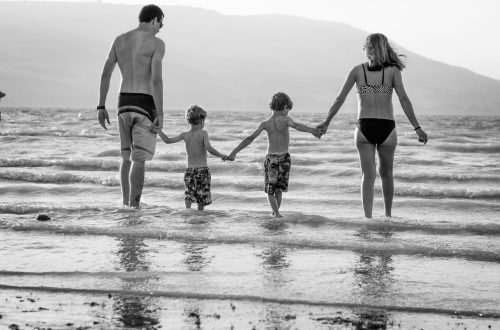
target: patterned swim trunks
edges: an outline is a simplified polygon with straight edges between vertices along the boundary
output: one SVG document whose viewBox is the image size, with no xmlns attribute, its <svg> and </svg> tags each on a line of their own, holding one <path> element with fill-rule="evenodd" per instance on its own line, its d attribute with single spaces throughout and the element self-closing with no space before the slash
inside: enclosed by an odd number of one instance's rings
<svg viewBox="0 0 500 330">
<path fill-rule="evenodd" d="M 185 191 L 185 200 L 200 205 L 208 205 L 212 203 L 210 190 L 211 182 L 211 175 L 208 167 L 203 167 L 199 168 L 186 168 L 184 177 Z"/>
<path fill-rule="evenodd" d="M 281 191 L 285 192 L 288 191 L 288 186 L 289 176 L 291 165 L 291 158 L 289 152 L 284 154 L 268 154 L 264 163 L 265 188 L 265 192 L 269 194 L 273 194 L 277 191 Z"/>
</svg>

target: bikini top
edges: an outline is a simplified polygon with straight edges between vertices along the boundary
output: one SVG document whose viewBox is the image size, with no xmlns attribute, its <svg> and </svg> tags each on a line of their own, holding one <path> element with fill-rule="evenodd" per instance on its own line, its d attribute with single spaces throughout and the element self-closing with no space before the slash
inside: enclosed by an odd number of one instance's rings
<svg viewBox="0 0 500 330">
<path fill-rule="evenodd" d="M 365 84 L 361 86 L 357 85 L 356 86 L 358 95 L 359 94 L 376 93 L 389 94 L 389 95 L 393 93 L 393 88 L 384 84 L 384 78 L 385 70 L 383 66 L 382 71 L 382 84 L 378 85 L 373 85 L 367 84 L 366 70 L 365 69 L 364 64 L 362 64 L 363 72 L 364 72 Z"/>
</svg>

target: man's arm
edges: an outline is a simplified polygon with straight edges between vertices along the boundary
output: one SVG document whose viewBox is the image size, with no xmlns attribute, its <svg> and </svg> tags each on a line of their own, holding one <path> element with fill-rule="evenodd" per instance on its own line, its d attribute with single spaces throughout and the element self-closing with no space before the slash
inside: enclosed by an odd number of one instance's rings
<svg viewBox="0 0 500 330">
<path fill-rule="evenodd" d="M 107 129 L 105 123 L 106 119 L 109 125 L 110 124 L 109 117 L 107 110 L 104 108 L 110 84 L 112 74 L 116 65 L 117 61 L 115 50 L 115 41 L 112 45 L 110 50 L 102 72 L 100 84 L 99 101 L 98 105 L 100 109 L 99 108 L 97 116 L 100 125 L 105 129 Z"/>
<path fill-rule="evenodd" d="M 161 139 L 167 144 L 174 143 L 184 140 L 184 137 L 185 133 L 182 133 L 175 137 L 173 137 L 169 138 L 166 134 L 161 131 L 158 132 L 158 133 Z"/>
<path fill-rule="evenodd" d="M 249 136 L 242 141 L 231 153 L 228 157 L 230 160 L 234 160 L 237 153 L 248 146 L 248 145 L 252 143 L 255 138 L 260 135 L 264 128 L 264 122 L 262 122 L 259 126 L 256 131 L 255 131 Z"/>
<path fill-rule="evenodd" d="M 211 145 L 208 137 L 208 133 L 205 131 L 204 130 L 203 141 L 204 145 L 207 151 L 211 154 L 218 157 L 225 159 L 227 158 L 227 155 L 225 155 L 219 152 L 214 148 Z"/>
<path fill-rule="evenodd" d="M 153 127 L 157 130 L 161 130 L 163 126 L 163 92 L 162 69 L 162 61 L 164 57 L 165 53 L 165 45 L 162 40 L 158 39 L 158 44 L 156 49 L 153 54 L 151 65 L 152 75 L 153 98 L 154 100 L 156 113 L 156 117 L 153 122 Z"/>
</svg>

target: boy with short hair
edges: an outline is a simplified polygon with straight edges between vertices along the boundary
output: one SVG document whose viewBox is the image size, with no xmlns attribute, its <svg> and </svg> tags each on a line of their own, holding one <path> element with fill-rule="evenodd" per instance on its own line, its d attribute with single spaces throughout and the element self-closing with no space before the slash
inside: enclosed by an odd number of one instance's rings
<svg viewBox="0 0 500 330">
<path fill-rule="evenodd" d="M 207 131 L 203 130 L 205 119 L 208 113 L 200 107 L 196 105 L 189 108 L 186 112 L 186 120 L 191 126 L 190 130 L 182 133 L 175 137 L 170 138 L 160 130 L 158 133 L 162 140 L 167 144 L 179 142 L 181 140 L 185 142 L 187 157 L 187 167 L 185 171 L 184 179 L 185 187 L 185 204 L 187 209 L 190 209 L 192 203 L 198 203 L 198 210 L 204 210 L 204 206 L 208 205 L 212 203 L 210 190 L 211 180 L 211 175 L 207 163 L 207 151 L 216 156 L 225 160 L 228 156 L 222 154 L 212 147 L 209 140 Z"/>
<path fill-rule="evenodd" d="M 288 95 L 282 92 L 277 92 L 273 96 L 269 104 L 273 114 L 266 120 L 261 123 L 255 132 L 243 140 L 231 153 L 227 159 L 234 160 L 237 153 L 249 145 L 262 131 L 266 131 L 268 139 L 268 146 L 266 158 L 264 165 L 265 189 L 264 189 L 267 194 L 268 200 L 273 212 L 272 215 L 276 217 L 282 217 L 279 211 L 282 199 L 282 192 L 288 191 L 288 184 L 291 161 L 290 155 L 288 151 L 289 145 L 289 126 L 297 130 L 311 133 L 318 138 L 319 131 L 315 128 L 309 127 L 295 122 L 288 114 L 293 107 L 293 103 Z"/>
</svg>

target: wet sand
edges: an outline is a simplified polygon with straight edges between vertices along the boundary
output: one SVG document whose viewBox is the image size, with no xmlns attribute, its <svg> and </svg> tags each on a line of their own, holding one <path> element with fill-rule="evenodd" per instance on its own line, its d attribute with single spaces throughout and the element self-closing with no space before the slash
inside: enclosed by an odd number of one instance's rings
<svg viewBox="0 0 500 330">
<path fill-rule="evenodd" d="M 0 326 L 10 329 L 123 329 L 128 328 L 151 329 L 322 329 L 496 329 L 500 324 L 499 319 L 462 315 L 458 312 L 426 313 L 424 309 L 419 312 L 406 312 L 377 308 L 310 305 L 252 301 L 247 300 L 167 298 L 144 294 L 103 294 L 58 292 L 50 290 L 25 291 L 2 288 L 0 292 L 2 299 L 0 306 L 1 313 Z"/>
</svg>

